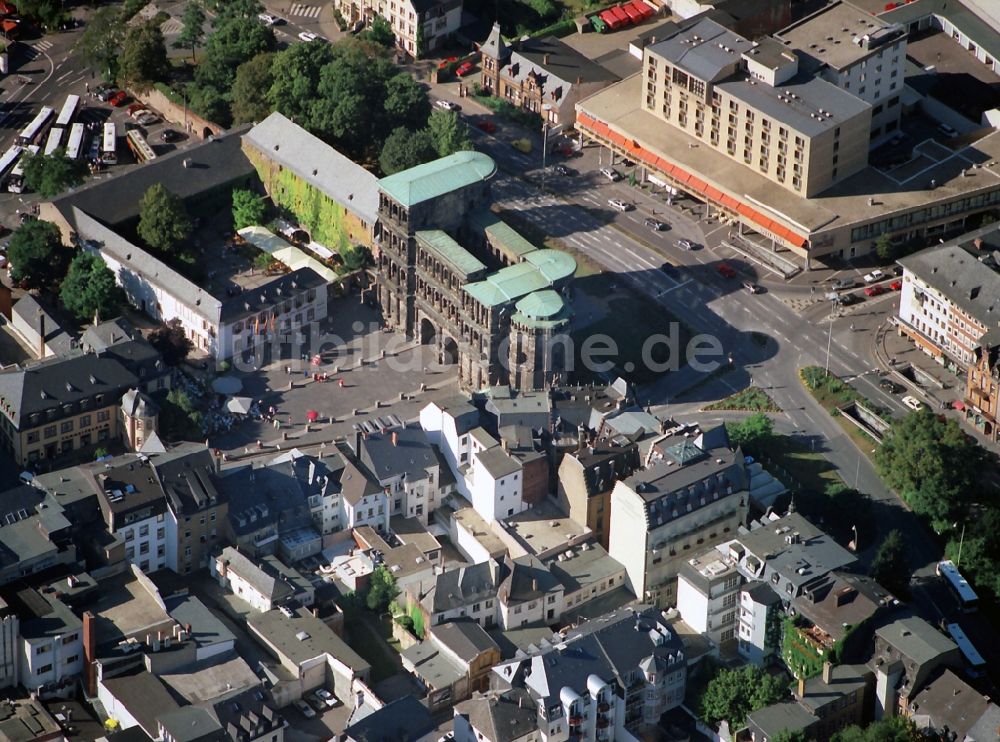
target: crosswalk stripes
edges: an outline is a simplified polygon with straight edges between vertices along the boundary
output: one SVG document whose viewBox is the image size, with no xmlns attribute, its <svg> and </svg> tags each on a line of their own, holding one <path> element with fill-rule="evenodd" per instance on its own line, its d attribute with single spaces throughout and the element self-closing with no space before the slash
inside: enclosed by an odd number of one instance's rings
<svg viewBox="0 0 1000 742">
<path fill-rule="evenodd" d="M 42 52 L 46 51 L 53 46 L 52 42 L 45 40 L 43 40 L 31 45 L 31 47 L 37 51 Z"/>
<path fill-rule="evenodd" d="M 316 18 L 320 15 L 321 7 L 317 6 L 296 3 L 291 5 L 289 15 L 310 18 Z"/>
</svg>

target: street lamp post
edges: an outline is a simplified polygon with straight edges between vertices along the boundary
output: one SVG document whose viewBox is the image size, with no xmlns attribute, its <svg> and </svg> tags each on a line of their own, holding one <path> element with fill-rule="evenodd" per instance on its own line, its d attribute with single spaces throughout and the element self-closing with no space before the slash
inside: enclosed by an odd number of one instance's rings
<svg viewBox="0 0 1000 742">
<path fill-rule="evenodd" d="M 551 109 L 551 104 L 544 104 L 542 108 L 543 110 L 543 140 L 542 163 L 542 172 L 541 181 L 542 191 L 545 191 L 546 166 L 547 148 L 547 137 L 549 129 L 549 113 Z"/>
<path fill-rule="evenodd" d="M 960 564 L 963 544 L 964 544 L 964 536 L 966 524 L 963 522 L 960 538 L 960 543 L 958 552 L 956 560 L 956 569 L 960 568 Z"/>
<path fill-rule="evenodd" d="M 825 375 L 829 375 L 830 357 L 831 348 L 832 342 L 832 330 L 834 319 L 832 314 L 830 318 L 830 323 L 828 335 L 828 345 L 826 355 Z"/>
</svg>

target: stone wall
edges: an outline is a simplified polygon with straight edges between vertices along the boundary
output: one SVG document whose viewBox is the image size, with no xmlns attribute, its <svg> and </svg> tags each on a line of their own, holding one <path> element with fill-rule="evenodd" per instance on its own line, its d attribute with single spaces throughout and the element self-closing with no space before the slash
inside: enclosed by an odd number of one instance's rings
<svg viewBox="0 0 1000 742">
<path fill-rule="evenodd" d="M 163 93 L 155 88 L 151 89 L 143 93 L 137 93 L 133 96 L 139 101 L 161 113 L 164 119 L 194 137 L 205 139 L 209 136 L 223 132 L 224 128 L 199 116 L 189 109 L 174 103 Z"/>
</svg>

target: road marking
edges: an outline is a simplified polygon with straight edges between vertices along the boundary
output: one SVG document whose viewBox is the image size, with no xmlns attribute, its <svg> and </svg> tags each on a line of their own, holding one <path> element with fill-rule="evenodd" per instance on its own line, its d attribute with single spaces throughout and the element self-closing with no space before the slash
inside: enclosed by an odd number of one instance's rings
<svg viewBox="0 0 1000 742">
<path fill-rule="evenodd" d="M 296 3 L 291 6 L 289 13 L 289 15 L 310 18 L 318 18 L 321 12 L 321 7 Z"/>
<path fill-rule="evenodd" d="M 78 70 L 72 69 L 63 74 L 56 79 L 57 82 L 61 82 L 64 79 L 68 77 L 78 73 Z"/>
<path fill-rule="evenodd" d="M 31 47 L 37 51 L 42 52 L 46 51 L 52 47 L 53 43 L 49 41 L 43 40 L 31 45 Z"/>
<path fill-rule="evenodd" d="M 657 295 L 658 298 L 678 289 L 682 288 L 694 280 L 690 278 L 685 281 L 665 290 L 661 292 Z"/>
</svg>

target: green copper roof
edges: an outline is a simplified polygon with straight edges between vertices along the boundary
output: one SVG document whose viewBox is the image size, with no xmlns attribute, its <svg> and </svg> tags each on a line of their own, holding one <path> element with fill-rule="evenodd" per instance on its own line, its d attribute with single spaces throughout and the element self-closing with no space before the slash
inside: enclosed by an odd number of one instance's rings
<svg viewBox="0 0 1000 742">
<path fill-rule="evenodd" d="M 480 209 L 472 215 L 472 221 L 482 228 L 491 241 L 512 255 L 519 258 L 538 249 L 531 243 L 493 212 L 488 209 Z"/>
<path fill-rule="evenodd" d="M 474 151 L 462 151 L 383 178 L 378 181 L 379 188 L 404 207 L 409 207 L 490 178 L 496 171 L 496 164 L 488 155 Z"/>
<path fill-rule="evenodd" d="M 486 270 L 487 266 L 482 263 L 446 233 L 440 230 L 416 231 L 416 240 L 444 262 L 455 268 L 458 273 L 467 276 L 471 274 Z"/>
<path fill-rule="evenodd" d="M 517 311 L 532 319 L 543 319 L 555 316 L 564 308 L 564 302 L 560 295 L 555 291 L 548 289 L 534 292 L 519 300 L 516 304 Z"/>
<path fill-rule="evenodd" d="M 530 253 L 524 256 L 525 261 L 535 266 L 548 281 L 553 284 L 572 276 L 576 269 L 576 260 L 567 253 L 549 249 L 542 249 Z"/>
<path fill-rule="evenodd" d="M 502 269 L 491 275 L 482 281 L 465 285 L 463 289 L 485 306 L 494 306 L 516 300 L 534 291 L 549 288 L 550 284 L 537 268 L 529 263 L 523 262 Z"/>
</svg>

